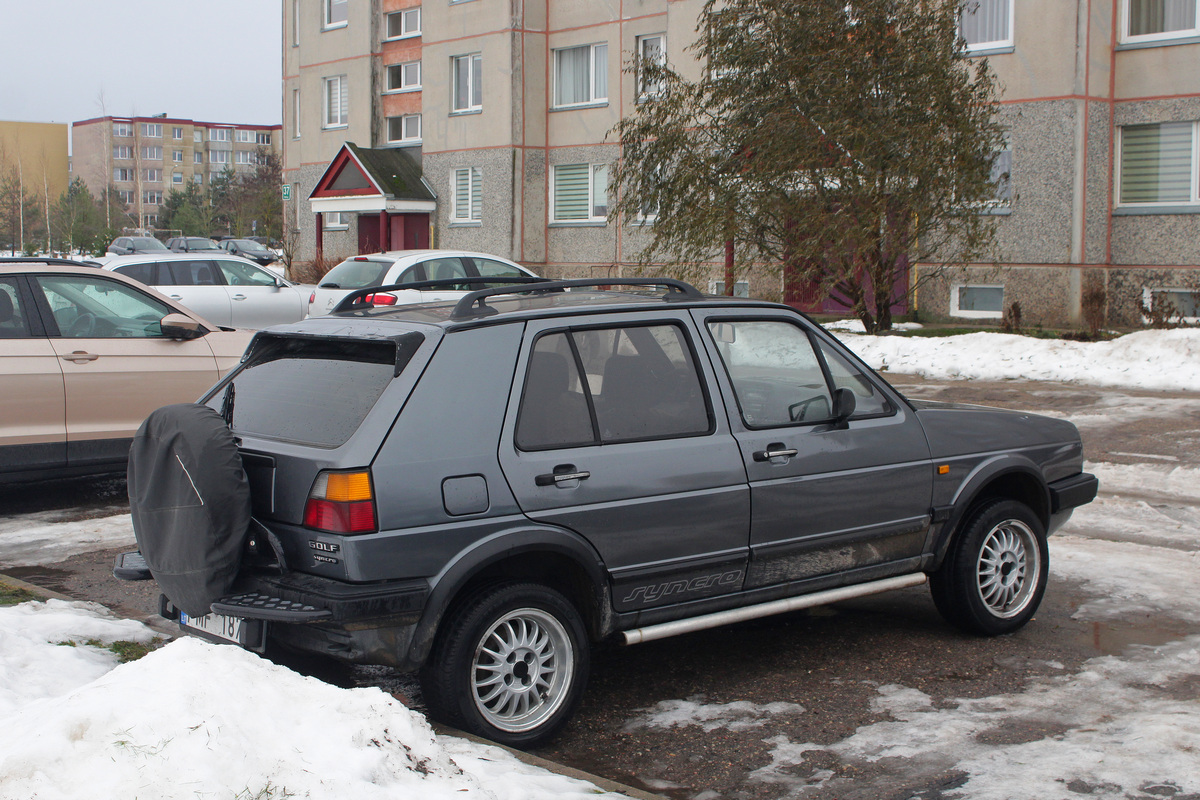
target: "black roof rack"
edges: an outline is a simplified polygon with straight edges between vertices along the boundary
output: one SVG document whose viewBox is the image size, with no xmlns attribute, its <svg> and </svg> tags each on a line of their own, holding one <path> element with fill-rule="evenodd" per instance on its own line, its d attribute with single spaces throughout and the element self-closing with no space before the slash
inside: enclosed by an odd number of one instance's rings
<svg viewBox="0 0 1200 800">
<path fill-rule="evenodd" d="M 620 286 L 660 286 L 668 289 L 662 299 L 667 302 L 692 301 L 705 299 L 703 294 L 691 284 L 672 278 L 604 278 L 600 279 L 577 279 L 541 282 L 523 289 L 495 288 L 474 291 L 460 299 L 451 315 L 451 320 L 462 320 L 497 314 L 497 310 L 484 302 L 487 297 L 504 294 L 561 291 L 572 288 Z"/>
<path fill-rule="evenodd" d="M 329 313 L 360 309 L 374 304 L 360 301 L 369 296 L 390 291 L 435 288 L 449 289 L 466 284 L 509 284 L 513 285 L 549 282 L 549 279 L 531 276 L 477 276 L 445 279 L 435 279 L 369 287 L 353 291 L 339 302 Z M 503 293 L 508 289 L 498 289 Z"/>
</svg>

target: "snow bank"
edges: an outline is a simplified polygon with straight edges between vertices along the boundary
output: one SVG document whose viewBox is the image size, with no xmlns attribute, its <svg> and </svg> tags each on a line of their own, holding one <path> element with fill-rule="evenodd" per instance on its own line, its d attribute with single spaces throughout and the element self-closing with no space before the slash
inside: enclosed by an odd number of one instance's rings
<svg viewBox="0 0 1200 800">
<path fill-rule="evenodd" d="M 61 561 L 76 554 L 124 546 L 136 547 L 136 541 L 129 513 L 93 519 L 63 521 L 64 512 L 54 511 L 18 515 L 0 518 L 0 568 L 41 565 Z"/>
</svg>

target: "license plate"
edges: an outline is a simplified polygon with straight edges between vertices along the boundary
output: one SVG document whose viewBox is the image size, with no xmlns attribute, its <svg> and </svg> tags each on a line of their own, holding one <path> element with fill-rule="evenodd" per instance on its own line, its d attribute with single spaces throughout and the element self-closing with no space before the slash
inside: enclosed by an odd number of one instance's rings
<svg viewBox="0 0 1200 800">
<path fill-rule="evenodd" d="M 194 618 L 180 611 L 180 626 L 189 630 L 198 631 L 220 640 L 240 644 L 244 643 L 243 629 L 246 621 L 241 618 L 212 613 Z"/>
</svg>

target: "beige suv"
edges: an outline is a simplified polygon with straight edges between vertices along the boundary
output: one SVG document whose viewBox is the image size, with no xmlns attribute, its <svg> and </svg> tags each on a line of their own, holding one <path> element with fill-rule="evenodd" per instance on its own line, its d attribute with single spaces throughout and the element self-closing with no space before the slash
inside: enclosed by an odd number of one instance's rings
<svg viewBox="0 0 1200 800">
<path fill-rule="evenodd" d="M 193 401 L 237 364 L 252 335 L 249 331 L 224 330 L 133 280 L 106 271 L 54 259 L 0 259 L 0 483 L 124 470 L 131 439 L 146 415 L 162 405 Z"/>
</svg>

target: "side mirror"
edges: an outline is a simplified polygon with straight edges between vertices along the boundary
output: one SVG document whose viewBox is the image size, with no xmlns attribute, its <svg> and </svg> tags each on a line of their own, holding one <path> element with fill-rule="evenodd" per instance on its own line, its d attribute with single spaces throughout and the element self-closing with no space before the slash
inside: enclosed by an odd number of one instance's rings
<svg viewBox="0 0 1200 800">
<path fill-rule="evenodd" d="M 836 390 L 834 394 L 834 413 L 835 423 L 844 425 L 847 421 L 854 413 L 856 409 L 856 397 L 854 393 L 851 389 L 842 387 Z"/>
<path fill-rule="evenodd" d="M 199 322 L 185 315 L 178 313 L 172 313 L 167 315 L 160 320 L 160 329 L 165 336 L 176 339 L 188 340 L 202 337 L 209 331 Z"/>
</svg>

